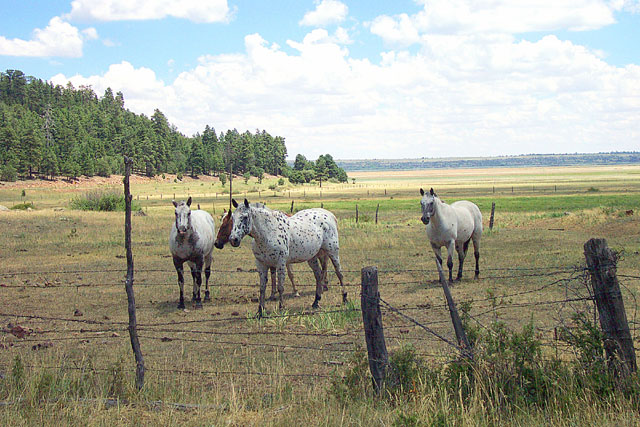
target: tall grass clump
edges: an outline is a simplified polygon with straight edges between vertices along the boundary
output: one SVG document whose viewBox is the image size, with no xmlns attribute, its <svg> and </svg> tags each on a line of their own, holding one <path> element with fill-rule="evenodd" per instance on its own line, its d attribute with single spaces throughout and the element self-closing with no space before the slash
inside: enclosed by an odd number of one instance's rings
<svg viewBox="0 0 640 427">
<path fill-rule="evenodd" d="M 331 394 L 344 404 L 368 404 L 376 400 L 399 410 L 398 421 L 401 425 L 412 425 L 412 420 L 431 420 L 439 425 L 433 409 L 444 409 L 452 426 L 460 417 L 482 423 L 491 423 L 537 416 L 583 417 L 585 408 L 605 410 L 613 405 L 633 411 L 640 409 L 640 378 L 636 372 L 623 379 L 608 364 L 605 357 L 602 332 L 584 315 L 575 315 L 572 324 L 560 333 L 560 339 L 570 346 L 575 358 L 567 360 L 545 351 L 532 321 L 523 326 L 521 330 L 511 330 L 506 322 L 496 319 L 484 328 L 473 326 L 463 308 L 464 325 L 473 347 L 473 360 L 460 357 L 441 364 L 426 361 L 411 347 L 402 347 L 390 353 L 384 385 L 379 398 L 375 399 L 366 351 L 357 350 L 348 361 L 343 376 L 332 383 Z"/>
<path fill-rule="evenodd" d="M 87 192 L 72 199 L 70 205 L 71 208 L 76 210 L 93 211 L 125 211 L 125 202 L 124 195 L 114 190 L 108 191 L 102 191 L 98 190 Z M 134 202 L 132 202 L 132 210 L 139 210 L 139 206 Z"/>
</svg>

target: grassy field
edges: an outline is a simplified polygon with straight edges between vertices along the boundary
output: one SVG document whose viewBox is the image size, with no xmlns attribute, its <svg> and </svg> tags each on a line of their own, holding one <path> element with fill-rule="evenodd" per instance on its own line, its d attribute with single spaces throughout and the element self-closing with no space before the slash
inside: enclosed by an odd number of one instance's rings
<svg viewBox="0 0 640 427">
<path fill-rule="evenodd" d="M 344 374 L 355 349 L 364 346 L 359 304 L 360 269 L 369 265 L 378 266 L 381 298 L 448 339 L 455 339 L 420 215 L 418 188 L 434 188 L 447 203 L 465 198 L 478 204 L 484 216 L 480 280 L 472 280 L 472 259 L 465 266 L 465 278 L 451 290 L 457 302 L 470 304 L 473 315 L 483 325 L 498 317 L 515 330 L 532 320 L 547 352 L 569 360 L 574 356 L 554 340 L 554 328 L 567 322 L 573 312 L 589 308 L 584 301 L 565 302 L 572 296 L 585 294 L 583 244 L 591 237 L 606 237 L 610 246 L 623 254 L 618 267 L 629 318 L 635 322 L 640 279 L 640 167 L 541 168 L 350 173 L 356 183 L 295 186 L 277 186 L 276 178 L 232 182 L 238 199 L 266 202 L 272 208 L 285 210 L 324 206 L 339 218 L 341 259 L 348 287 L 350 306 L 342 307 L 334 273 L 320 311 L 311 312 L 314 290 L 310 269 L 301 263 L 294 268 L 303 295 L 295 299 L 286 283 L 286 310 L 277 313 L 274 301 L 267 304 L 269 318 L 256 320 L 258 285 L 249 242 L 215 251 L 211 281 L 212 301 L 200 309 L 177 310 L 178 288 L 168 248 L 168 234 L 174 214 L 170 200 L 191 197 L 218 220 L 228 202 L 228 189 L 214 179 L 133 178 L 132 192 L 144 215 L 133 216 L 133 243 L 136 298 L 142 349 L 147 370 L 145 388 L 139 394 L 134 387 L 134 364 L 126 329 L 127 313 L 124 286 L 123 213 L 70 211 L 69 200 L 97 188 L 122 190 L 119 177 L 100 181 L 6 183 L 0 187 L 0 205 L 11 207 L 24 201 L 33 203 L 35 210 L 0 212 L 0 283 L 2 331 L 0 335 L 0 394 L 2 418 L 10 425 L 57 424 L 84 425 L 145 424 L 220 424 L 405 425 L 403 413 L 417 414 L 424 425 L 437 425 L 439 414 L 451 414 L 454 425 L 498 424 L 636 424 L 635 407 L 623 399 L 584 406 L 588 399 L 578 400 L 573 408 L 542 408 L 504 413 L 477 400 L 469 407 L 426 393 L 401 406 L 370 399 L 346 404 L 331 392 L 334 382 Z M 392 352 L 410 345 L 433 366 L 444 366 L 456 355 L 453 348 L 385 308 L 383 315 L 387 345 Z M 496 202 L 495 228 L 488 230 L 491 203 Z M 20 338 L 10 331 L 18 325 L 28 334 Z M 107 398 L 121 399 L 120 404 L 109 406 Z"/>
</svg>

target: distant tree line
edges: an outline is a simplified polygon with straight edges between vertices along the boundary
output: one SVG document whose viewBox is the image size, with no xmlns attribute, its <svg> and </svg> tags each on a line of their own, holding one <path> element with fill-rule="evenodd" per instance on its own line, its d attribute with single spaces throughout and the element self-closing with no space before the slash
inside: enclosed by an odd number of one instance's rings
<svg viewBox="0 0 640 427">
<path fill-rule="evenodd" d="M 432 158 L 404 159 L 373 159 L 351 160 L 342 160 L 337 163 L 347 171 L 362 170 L 397 170 L 430 169 L 481 168 L 504 167 L 566 166 L 589 165 L 638 164 L 640 160 L 640 152 L 634 151 L 622 151 L 618 152 L 584 153 L 560 154 L 529 154 L 521 155 L 475 158 L 448 158 L 444 159 Z"/>
<path fill-rule="evenodd" d="M 122 155 L 134 158 L 134 171 L 151 176 L 164 173 L 189 174 L 193 175 L 206 174 L 218 175 L 231 168 L 235 174 L 248 174 L 262 178 L 263 174 L 282 175 L 289 171 L 286 161 L 287 151 L 284 137 L 271 135 L 265 130 L 239 132 L 235 129 L 217 134 L 214 128 L 207 125 L 202 133 L 187 138 L 177 130 L 157 108 L 151 117 L 136 114 L 124 108 L 124 95 L 120 92 L 114 93 L 109 87 L 101 98 L 88 86 L 75 87 L 70 83 L 65 86 L 57 85 L 29 76 L 18 70 L 0 71 L 0 180 L 14 180 L 19 176 L 26 177 L 39 176 L 52 178 L 59 176 L 74 178 L 80 175 L 93 176 L 108 176 L 113 173 L 123 174 Z"/>
<path fill-rule="evenodd" d="M 336 163 L 330 154 L 320 155 L 316 162 L 307 160 L 304 155 L 298 154 L 295 159 L 292 169 L 288 174 L 289 180 L 293 183 L 308 183 L 314 180 L 320 182 L 328 180 L 334 180 L 338 182 L 347 182 L 348 178 L 347 174 L 344 169 L 340 168 Z"/>
</svg>

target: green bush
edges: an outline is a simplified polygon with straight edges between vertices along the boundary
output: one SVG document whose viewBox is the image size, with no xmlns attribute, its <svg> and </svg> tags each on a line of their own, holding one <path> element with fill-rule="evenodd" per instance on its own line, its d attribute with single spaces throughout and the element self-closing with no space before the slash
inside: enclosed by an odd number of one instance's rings
<svg viewBox="0 0 640 427">
<path fill-rule="evenodd" d="M 25 202 L 23 203 L 17 204 L 11 207 L 10 209 L 16 210 L 20 210 L 35 209 L 35 207 L 32 202 Z"/>
<path fill-rule="evenodd" d="M 114 191 L 91 191 L 72 199 L 70 207 L 77 210 L 94 211 L 125 211 L 125 204 L 124 195 Z M 138 210 L 140 209 L 139 205 L 132 201 L 132 210 Z"/>
</svg>

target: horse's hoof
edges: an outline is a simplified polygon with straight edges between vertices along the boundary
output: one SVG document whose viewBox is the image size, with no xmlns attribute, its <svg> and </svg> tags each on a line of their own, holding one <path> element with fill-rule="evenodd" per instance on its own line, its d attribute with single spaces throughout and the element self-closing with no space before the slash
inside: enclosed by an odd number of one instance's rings
<svg viewBox="0 0 640 427">
<path fill-rule="evenodd" d="M 297 290 L 294 294 L 294 297 L 300 297 L 300 294 Z"/>
<path fill-rule="evenodd" d="M 457 277 L 454 281 L 456 283 L 461 281 L 461 277 Z"/>
<path fill-rule="evenodd" d="M 315 301 L 312 305 L 312 309 L 318 309 L 320 308 L 318 303 L 316 302 Z"/>
<path fill-rule="evenodd" d="M 264 316 L 263 312 L 264 314 L 264 309 L 261 307 L 260 306 L 256 315 L 257 320 L 258 319 L 260 319 Z"/>
<path fill-rule="evenodd" d="M 185 309 L 185 307 L 184 303 L 180 303 L 177 307 L 179 309 Z"/>
<path fill-rule="evenodd" d="M 328 285 L 323 285 L 323 291 L 327 291 L 329 290 Z"/>
<path fill-rule="evenodd" d="M 347 293 L 343 293 L 342 303 L 345 304 L 347 304 L 348 300 L 347 299 Z"/>
<path fill-rule="evenodd" d="M 207 302 L 211 301 L 210 295 L 209 291 L 206 291 L 205 294 L 204 301 Z"/>
<path fill-rule="evenodd" d="M 275 294 L 270 295 L 267 299 L 269 301 L 275 301 L 277 298 Z"/>
</svg>

